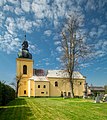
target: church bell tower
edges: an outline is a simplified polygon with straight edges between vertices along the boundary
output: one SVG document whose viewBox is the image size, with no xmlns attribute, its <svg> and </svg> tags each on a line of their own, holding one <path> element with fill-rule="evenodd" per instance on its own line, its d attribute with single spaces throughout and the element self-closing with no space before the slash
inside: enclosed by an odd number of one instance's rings
<svg viewBox="0 0 107 120">
<path fill-rule="evenodd" d="M 16 60 L 16 73 L 17 87 L 17 92 L 18 96 L 28 96 L 28 82 L 29 78 L 33 76 L 33 64 L 32 55 L 33 54 L 29 53 L 28 46 L 28 42 L 26 40 L 26 36 L 25 34 L 25 39 L 22 44 L 22 49 L 18 54 L 18 58 Z"/>
</svg>

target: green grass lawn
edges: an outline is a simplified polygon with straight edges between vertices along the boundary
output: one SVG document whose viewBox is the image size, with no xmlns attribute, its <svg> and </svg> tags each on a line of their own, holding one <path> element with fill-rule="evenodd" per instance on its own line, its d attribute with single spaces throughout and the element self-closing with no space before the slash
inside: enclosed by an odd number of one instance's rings
<svg viewBox="0 0 107 120">
<path fill-rule="evenodd" d="M 107 103 L 101 103 L 97 104 L 92 101 L 88 100 L 78 99 L 77 98 L 73 99 L 53 98 L 19 98 L 11 102 L 6 106 L 0 106 L 0 120 L 107 120 Z"/>
</svg>

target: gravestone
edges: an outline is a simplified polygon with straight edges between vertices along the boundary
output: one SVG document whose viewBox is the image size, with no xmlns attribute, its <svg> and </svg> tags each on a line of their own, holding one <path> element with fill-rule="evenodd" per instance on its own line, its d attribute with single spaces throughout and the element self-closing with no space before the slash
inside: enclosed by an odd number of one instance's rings
<svg viewBox="0 0 107 120">
<path fill-rule="evenodd" d="M 97 93 L 97 96 L 95 98 L 95 103 L 100 103 L 100 97 Z"/>
<path fill-rule="evenodd" d="M 107 94 L 105 94 L 103 98 L 103 102 L 107 102 Z"/>
</svg>

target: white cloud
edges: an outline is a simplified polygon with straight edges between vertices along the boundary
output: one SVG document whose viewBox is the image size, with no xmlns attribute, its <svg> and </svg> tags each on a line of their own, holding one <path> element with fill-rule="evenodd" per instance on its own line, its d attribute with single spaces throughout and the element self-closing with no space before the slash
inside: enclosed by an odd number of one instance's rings
<svg viewBox="0 0 107 120">
<path fill-rule="evenodd" d="M 52 34 L 51 30 L 46 30 L 45 32 L 44 30 L 44 35 L 50 36 Z"/>
<path fill-rule="evenodd" d="M 102 57 L 106 55 L 107 55 L 107 41 L 105 40 L 99 40 L 95 45 L 95 53 L 93 53 L 93 56 L 96 57 Z"/>
<path fill-rule="evenodd" d="M 58 53 L 62 52 L 62 49 L 59 45 L 56 49 L 56 51 L 60 52 Z"/>
<path fill-rule="evenodd" d="M 98 4 L 100 11 L 103 7 L 104 9 L 104 7 L 107 3 L 107 1 L 105 0 L 101 1 L 103 0 L 98 0 Z"/>
<path fill-rule="evenodd" d="M 15 9 L 11 6 L 7 5 L 6 4 L 3 8 L 4 11 L 8 11 L 13 12 L 14 10 Z"/>
<path fill-rule="evenodd" d="M 34 27 L 35 25 L 37 29 L 38 27 L 42 26 L 42 20 L 35 20 L 37 21 L 32 21 Z"/>
<path fill-rule="evenodd" d="M 0 11 L 0 19 L 3 19 L 1 20 L 5 19 L 4 13 Z"/>
<path fill-rule="evenodd" d="M 55 59 L 59 62 L 61 62 L 61 59 L 58 57 Z"/>
<path fill-rule="evenodd" d="M 80 64 L 80 66 L 84 68 L 88 67 L 93 63 L 89 64 L 91 63 L 83 63 L 85 64 Z"/>
<path fill-rule="evenodd" d="M 98 71 L 101 70 L 101 67 L 98 67 L 94 70 Z"/>
<path fill-rule="evenodd" d="M 65 9 L 66 7 L 65 2 L 68 2 L 66 1 L 61 1 L 57 0 L 53 1 L 52 5 L 46 4 L 52 2 L 45 0 L 41 0 L 37 1 L 35 0 L 31 2 L 30 0 L 20 0 L 22 1 L 16 0 L 7 0 L 9 3 L 9 5 L 7 5 L 7 4 L 3 7 L 4 11 L 8 11 L 13 14 L 15 13 L 17 15 L 21 15 L 25 12 L 29 12 L 33 13 L 32 15 L 33 19 L 35 14 L 35 19 L 33 20 L 27 19 L 26 16 L 22 17 L 17 17 L 14 19 L 11 17 L 7 17 L 5 22 L 5 26 L 8 32 L 4 34 L 4 38 L 8 38 L 7 39 L 9 40 L 10 38 L 12 39 L 17 36 L 16 33 L 16 31 L 21 30 L 28 32 L 32 32 L 32 27 L 34 26 L 38 27 L 42 25 L 43 24 L 42 19 L 45 17 L 49 19 L 51 22 L 53 19 L 55 27 L 58 23 L 59 25 L 58 18 L 59 17 L 63 17 L 65 13 Z M 49 30 L 48 30 L 43 33 L 48 36 L 49 36 L 53 33 Z M 1 0 L 0 2 L 2 6 L 5 2 L 6 4 L 6 0 Z M 30 48 L 34 50 L 35 50 L 35 47 L 32 45 L 30 45 Z M 0 19 L 1 24 L 3 24 L 3 20 Z M 11 43 L 12 47 L 14 44 L 12 41 Z M 11 5 L 10 3 L 11 3 L 15 5 L 13 6 Z M 8 42 L 10 41 L 6 41 L 6 39 L 5 40 L 5 42 Z M 3 44 L 6 45 L 6 44 L 7 43 Z M 11 50 L 13 49 L 11 48 L 10 48 Z M 58 48 L 57 49 L 60 51 Z M 21 5 L 21 9 L 20 7 Z M 31 6 L 31 10 L 30 8 Z"/>
<path fill-rule="evenodd" d="M 34 52 L 36 48 L 35 45 L 31 45 L 30 43 L 29 48 L 32 49 Z"/>
<path fill-rule="evenodd" d="M 97 36 L 97 29 L 96 28 L 92 28 L 89 34 L 91 36 L 89 37 L 93 37 L 92 38 Z"/>
<path fill-rule="evenodd" d="M 26 1 L 22 1 L 21 4 L 22 9 L 26 12 L 29 12 L 30 10 L 30 2 Z"/>
<path fill-rule="evenodd" d="M 45 6 L 42 4 L 38 4 L 34 2 L 32 4 L 32 10 L 34 13 L 36 18 L 43 19 L 44 17 Z"/>
<path fill-rule="evenodd" d="M 5 18 L 5 14 L 4 16 L 3 12 L 0 12 L 0 27 L 3 27 L 3 23 Z"/>
<path fill-rule="evenodd" d="M 85 8 L 87 11 L 92 10 L 96 10 L 97 6 L 95 3 L 95 0 L 88 0 L 86 5 Z"/>
<path fill-rule="evenodd" d="M 98 31 L 97 36 L 100 37 L 106 35 L 107 31 L 107 25 L 105 24 L 100 25 L 98 27 Z"/>
<path fill-rule="evenodd" d="M 54 51 L 52 49 L 51 51 L 51 57 L 54 57 L 55 55 Z"/>
<path fill-rule="evenodd" d="M 97 50 L 95 53 L 96 58 L 97 57 L 101 57 L 105 56 L 105 52 L 101 50 Z"/>
<path fill-rule="evenodd" d="M 3 6 L 3 12 L 0 12 L 0 26 L 3 26 L 6 30 L 9 35 L 9 37 L 5 32 L 4 36 L 6 39 L 6 36 L 10 38 L 10 34 L 12 35 L 11 38 L 12 39 L 15 37 L 17 37 L 17 35 L 20 30 L 25 31 L 29 33 L 33 32 L 34 29 L 38 30 L 42 26 L 44 26 L 44 28 L 48 26 L 48 24 L 54 25 L 54 27 L 58 28 L 58 25 L 63 24 L 59 21 L 71 14 L 76 15 L 79 17 L 79 21 L 82 23 L 82 22 L 84 19 L 83 9 L 80 5 L 84 3 L 86 3 L 85 9 L 89 12 L 89 10 L 95 10 L 98 6 L 98 4 L 94 4 L 95 0 L 75 0 L 77 1 L 71 0 L 56 0 L 52 1 L 48 0 L 0 0 L 0 6 Z M 97 26 L 98 29 L 94 28 L 91 29 L 90 33 L 89 33 L 91 38 L 96 36 L 99 37 L 102 35 L 105 35 L 107 31 L 106 32 L 107 26 L 106 27 L 105 23 L 101 23 L 101 20 L 97 18 L 93 18 L 90 22 Z M 49 29 L 50 28 L 45 28 L 48 30 L 44 31 L 44 35 L 46 35 L 48 36 L 52 35 L 52 31 L 47 29 Z M 99 0 L 100 2 L 98 2 L 101 9 L 101 11 L 106 2 L 104 1 L 103 1 L 101 6 L 101 0 Z M 101 50 L 106 51 L 106 43 L 102 43 L 103 46 L 101 47 L 100 45 Z M 59 40 L 59 38 L 60 34 L 58 34 L 52 39 L 55 40 Z M 56 51 L 61 52 L 62 50 L 59 46 L 58 48 L 57 46 Z M 55 45 L 59 45 L 61 43 L 57 41 L 54 42 Z M 35 50 L 35 47 L 32 45 L 30 46 L 32 50 Z M 98 47 L 99 49 L 99 47 L 97 43 L 96 48 Z M 6 11 L 10 11 L 8 13 L 8 15 Z M 98 55 L 102 53 L 100 52 L 99 52 Z M 4 4 L 7 2 L 9 4 Z M 28 16 L 29 14 L 27 13 L 30 13 L 30 16 Z M 79 25 L 81 26 L 84 24 L 81 24 Z M 103 13 L 106 15 L 107 17 L 107 14 Z M 77 3 L 77 4 L 74 3 L 78 2 Z M 51 53 L 54 54 L 54 52 Z M 1 38 L 2 39 L 3 35 Z M 11 14 L 12 12 L 12 16 Z M 6 18 L 6 22 L 5 20 Z M 2 34 L 1 32 L 0 34 Z M 9 17 L 10 16 L 12 17 Z"/>
<path fill-rule="evenodd" d="M 48 65 L 51 64 L 47 62 L 44 64 Z"/>
<path fill-rule="evenodd" d="M 104 53 L 104 50 L 106 54 L 107 48 L 107 41 L 105 40 L 99 40 L 98 43 L 95 44 L 95 48 L 96 50 L 100 50 L 101 52 L 101 49 Z"/>
<path fill-rule="evenodd" d="M 24 13 L 21 8 L 17 7 L 16 7 L 14 12 L 15 12 L 16 15 L 20 15 Z"/>
<path fill-rule="evenodd" d="M 29 43 L 29 51 L 34 54 L 36 54 L 36 52 L 40 52 L 41 51 L 37 51 L 36 45 L 34 44 Z"/>
<path fill-rule="evenodd" d="M 59 38 L 60 34 L 55 33 L 54 38 L 53 36 L 53 40 L 59 40 Z"/>
<path fill-rule="evenodd" d="M 6 2 L 6 0 L 0 0 L 0 6 L 3 6 Z"/>
<path fill-rule="evenodd" d="M 6 0 L 9 2 L 13 4 L 18 4 L 19 2 L 19 0 Z"/>
<path fill-rule="evenodd" d="M 5 32 L 4 36 L 1 36 L 0 34 L 0 49 L 3 50 L 3 51 L 8 53 L 9 54 L 14 51 L 16 51 L 19 46 L 20 46 L 20 40 L 17 38 L 13 38 L 13 36 L 7 32 Z"/>
<path fill-rule="evenodd" d="M 60 45 L 62 43 L 59 41 L 55 41 L 54 44 L 56 45 Z"/>
<path fill-rule="evenodd" d="M 100 25 L 101 23 L 101 22 L 98 18 L 94 18 L 91 20 L 94 25 Z"/>
<path fill-rule="evenodd" d="M 32 32 L 32 28 L 31 30 L 33 23 L 33 22 L 29 20 L 29 21 L 25 19 L 27 18 L 23 17 L 20 17 L 22 18 L 17 18 L 16 21 L 18 29 L 20 29 L 27 32 L 31 33 Z"/>
<path fill-rule="evenodd" d="M 5 25 L 6 23 L 5 27 L 6 26 L 8 32 L 13 35 L 17 35 L 15 33 L 16 29 L 16 25 L 14 19 L 12 17 L 8 17 L 6 20 Z"/>
</svg>

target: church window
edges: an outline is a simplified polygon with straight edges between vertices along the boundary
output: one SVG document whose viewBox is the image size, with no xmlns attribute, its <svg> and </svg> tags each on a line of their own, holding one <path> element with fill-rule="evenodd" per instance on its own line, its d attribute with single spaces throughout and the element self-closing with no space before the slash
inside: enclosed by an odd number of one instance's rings
<svg viewBox="0 0 107 120">
<path fill-rule="evenodd" d="M 27 66 L 25 64 L 23 67 L 23 74 L 27 74 Z"/>
<path fill-rule="evenodd" d="M 70 91 L 69 93 L 68 91 L 68 97 L 72 96 L 71 95 Z"/>
<path fill-rule="evenodd" d="M 66 92 L 64 92 L 64 96 L 66 96 Z"/>
<path fill-rule="evenodd" d="M 46 88 L 46 85 L 44 85 L 43 88 Z"/>
<path fill-rule="evenodd" d="M 24 94 L 26 94 L 26 90 L 24 90 Z"/>
<path fill-rule="evenodd" d="M 80 85 L 82 85 L 82 82 L 80 82 Z"/>
<path fill-rule="evenodd" d="M 61 91 L 61 97 L 63 97 L 63 91 Z"/>
<path fill-rule="evenodd" d="M 41 92 L 41 94 L 44 94 L 44 92 Z"/>
<path fill-rule="evenodd" d="M 38 85 L 38 88 L 40 88 L 40 85 Z"/>
<path fill-rule="evenodd" d="M 58 87 L 58 82 L 56 80 L 55 85 L 55 87 Z"/>
</svg>

